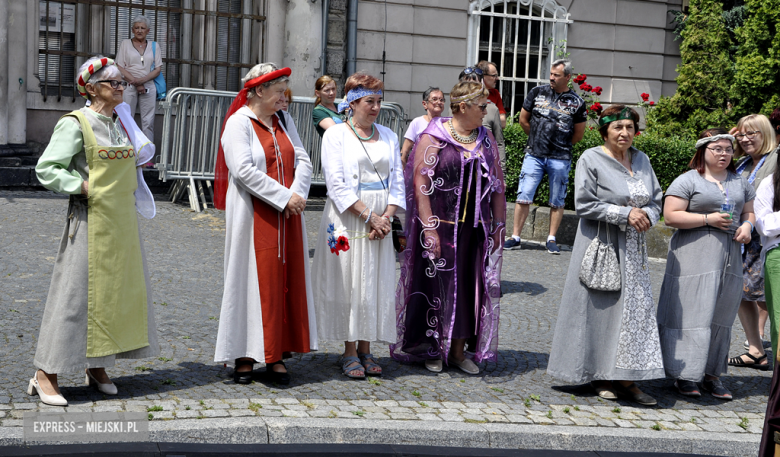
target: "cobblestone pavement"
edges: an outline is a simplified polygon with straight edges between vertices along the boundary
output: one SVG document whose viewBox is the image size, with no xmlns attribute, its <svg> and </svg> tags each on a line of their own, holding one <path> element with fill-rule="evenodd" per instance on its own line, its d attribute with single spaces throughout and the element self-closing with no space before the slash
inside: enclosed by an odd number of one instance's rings
<svg viewBox="0 0 780 457">
<path fill-rule="evenodd" d="M 60 374 L 61 390 L 70 403 L 67 411 L 148 411 L 155 420 L 253 416 L 272 416 L 365 419 L 400 419 L 422 421 L 494 422 L 627 428 L 642 428 L 760 434 L 772 372 L 733 368 L 723 379 L 735 396 L 732 402 L 721 402 L 707 395 L 693 401 L 670 390 L 671 381 L 660 380 L 642 383 L 642 388 L 660 401 L 658 408 L 646 408 L 623 401 L 607 403 L 583 388 L 556 390 L 562 384 L 545 373 L 559 302 L 570 257 L 567 251 L 558 256 L 549 255 L 541 246 L 526 245 L 523 250 L 505 252 L 498 363 L 483 364 L 481 374 L 473 377 L 447 367 L 440 375 L 427 372 L 422 364 L 408 365 L 392 361 L 385 346 L 375 345 L 373 350 L 384 370 L 384 377 L 363 381 L 348 380 L 335 365 L 343 344 L 323 343 L 319 352 L 296 356 L 287 363 L 294 380 L 287 388 L 258 381 L 246 386 L 233 384 L 230 369 L 212 362 L 222 289 L 224 218 L 220 211 L 193 212 L 183 205 L 159 201 L 157 218 L 140 222 L 149 264 L 162 353 L 160 358 L 131 361 L 123 360 L 108 371 L 121 392 L 110 400 L 83 385 L 83 373 Z M 64 410 L 40 404 L 37 397 L 26 396 L 26 385 L 34 371 L 32 362 L 57 247 L 63 228 L 68 199 L 48 192 L 0 192 L 0 339 L 0 426 L 21 426 L 22 412 Z M 307 214 L 310 248 L 315 245 L 322 200 L 310 201 Z M 651 265 L 654 293 L 658 294 L 665 263 L 653 261 Z M 734 328 L 731 355 L 739 354 L 745 337 L 738 320 Z"/>
</svg>

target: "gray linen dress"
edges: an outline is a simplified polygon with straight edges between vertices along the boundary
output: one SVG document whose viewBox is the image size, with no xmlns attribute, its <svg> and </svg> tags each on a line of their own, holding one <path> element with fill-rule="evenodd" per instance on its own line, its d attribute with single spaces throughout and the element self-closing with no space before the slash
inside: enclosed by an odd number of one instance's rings
<svg viewBox="0 0 780 457">
<path fill-rule="evenodd" d="M 705 375 L 718 376 L 727 372 L 727 360 L 732 328 L 740 303 L 743 282 L 740 244 L 732 239 L 745 203 L 755 199 L 755 191 L 745 178 L 729 173 L 727 179 L 721 183 L 728 192 L 729 201 L 735 205 L 733 222 L 729 230 L 725 231 L 707 226 L 691 229 L 677 230 L 670 241 L 666 270 L 660 294 L 657 317 L 666 374 L 670 378 L 699 382 Z M 719 211 L 725 196 L 716 183 L 708 181 L 694 169 L 677 178 L 666 191 L 665 197 L 672 195 L 689 201 L 687 212 L 705 214 Z"/>
<path fill-rule="evenodd" d="M 644 235 L 639 233 L 627 223 L 629 212 L 636 207 L 645 210 L 653 225 L 660 219 L 661 190 L 648 158 L 644 153 L 634 148 L 629 149 L 633 177 L 624 166 L 603 151 L 602 146 L 586 150 L 577 162 L 575 178 L 575 208 L 580 220 L 560 307 L 547 371 L 551 376 L 572 383 L 582 383 L 597 380 L 642 380 L 662 378 L 664 374 L 651 287 Z M 606 243 L 608 231 L 611 243 L 617 248 L 621 271 L 622 291 L 612 292 L 590 290 L 579 281 L 580 266 L 587 247 L 597 235 Z"/>
<path fill-rule="evenodd" d="M 147 317 L 149 346 L 126 352 L 100 357 L 87 358 L 88 296 L 88 225 L 87 198 L 80 195 L 71 195 L 64 229 L 55 262 L 50 288 L 45 307 L 34 360 L 34 366 L 50 374 L 85 370 L 89 368 L 112 367 L 117 358 L 139 359 L 159 355 L 159 347 L 151 295 L 151 290 L 142 237 L 141 242 L 144 275 L 146 284 L 148 312 Z M 71 154 L 72 158 L 67 170 L 60 172 L 77 172 L 85 181 L 90 177 L 83 141 L 79 138 L 66 138 L 52 136 L 52 140 L 43 155 L 42 160 L 55 154 Z M 118 118 L 114 121 L 87 108 L 82 108 L 96 137 L 97 144 L 124 147 L 132 146 Z M 74 117 L 62 118 L 58 123 L 74 123 L 78 126 L 78 121 Z M 54 186 L 48 186 L 50 190 L 62 191 Z M 71 152 L 62 150 L 71 147 Z M 73 149 L 73 145 L 80 149 Z"/>
</svg>

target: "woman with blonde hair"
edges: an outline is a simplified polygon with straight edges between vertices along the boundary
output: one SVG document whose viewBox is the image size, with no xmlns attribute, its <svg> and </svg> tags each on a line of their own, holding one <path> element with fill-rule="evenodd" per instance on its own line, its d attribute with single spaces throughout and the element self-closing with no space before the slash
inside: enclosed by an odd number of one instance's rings
<svg viewBox="0 0 780 457">
<path fill-rule="evenodd" d="M 730 366 L 754 368 L 764 371 L 770 368 L 764 348 L 764 329 L 768 316 L 764 288 L 763 265 L 761 258 L 762 245 L 759 233 L 753 228 L 750 242 L 745 245 L 742 255 L 743 267 L 743 292 L 738 314 L 747 338 L 745 345 L 747 352 L 729 359 Z M 764 178 L 771 176 L 777 167 L 777 144 L 773 128 L 768 118 L 760 114 L 751 114 L 740 119 L 737 125 L 730 132 L 736 139 L 735 155 L 738 159 L 736 166 L 737 173 L 746 179 L 756 190 Z"/>
<path fill-rule="evenodd" d="M 338 110 L 335 104 L 337 93 L 336 81 L 327 75 L 322 75 L 315 83 L 315 106 L 312 113 L 312 120 L 318 134 L 322 137 L 327 129 L 344 121 Z"/>
<path fill-rule="evenodd" d="M 481 124 L 488 107 L 488 90 L 479 82 L 461 81 L 450 91 L 452 118 L 434 118 L 420 135 L 411 153 L 405 170 L 407 210 L 406 227 L 409 243 L 401 258 L 401 274 L 396 300 L 398 342 L 390 346 L 392 358 L 403 361 L 423 361 L 430 372 L 441 372 L 445 363 L 472 375 L 479 374 L 478 362 L 497 360 L 500 282 L 506 211 L 505 185 L 494 136 Z M 473 340 L 474 355 L 469 357 L 464 350 L 468 340 Z"/>
</svg>

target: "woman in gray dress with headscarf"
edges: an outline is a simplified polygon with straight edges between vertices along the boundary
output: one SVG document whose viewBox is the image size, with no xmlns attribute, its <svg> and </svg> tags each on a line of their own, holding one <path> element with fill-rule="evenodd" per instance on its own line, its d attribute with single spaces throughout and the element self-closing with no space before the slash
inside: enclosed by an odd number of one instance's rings
<svg viewBox="0 0 780 457">
<path fill-rule="evenodd" d="M 575 178 L 575 208 L 580 221 L 559 312 L 547 371 L 551 376 L 573 383 L 590 382 L 600 397 L 612 400 L 622 397 L 647 406 L 656 405 L 656 400 L 639 389 L 634 381 L 664 378 L 664 373 L 649 273 L 647 252 L 644 233 L 660 219 L 661 190 L 648 158 L 644 153 L 632 147 L 633 138 L 638 130 L 639 117 L 636 111 L 623 105 L 611 105 L 599 117 L 600 133 L 606 144 L 585 151 L 577 162 Z M 605 243 L 608 238 L 618 252 L 622 289 L 611 292 L 588 289 L 579 279 L 581 264 L 589 245 L 597 236 Z"/>
<path fill-rule="evenodd" d="M 732 400 L 732 395 L 718 377 L 727 372 L 727 359 L 732 327 L 740 304 L 743 281 L 740 245 L 750 242 L 755 220 L 753 209 L 755 190 L 745 177 L 737 175 L 732 159 L 734 137 L 721 128 L 704 130 L 696 144 L 697 150 L 690 164 L 691 170 L 680 176 L 669 186 L 664 197 L 664 218 L 666 224 L 678 229 L 670 241 L 666 270 L 658 304 L 658 320 L 665 368 L 668 377 L 676 379 L 675 386 L 680 394 L 693 397 L 701 396 L 697 383 L 701 381 L 703 388 L 719 399 Z"/>
</svg>

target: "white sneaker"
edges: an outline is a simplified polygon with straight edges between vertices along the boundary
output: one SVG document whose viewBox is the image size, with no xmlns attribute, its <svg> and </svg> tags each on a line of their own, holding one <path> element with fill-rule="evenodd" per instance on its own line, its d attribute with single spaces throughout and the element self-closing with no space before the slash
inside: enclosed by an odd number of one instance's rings
<svg viewBox="0 0 780 457">
<path fill-rule="evenodd" d="M 468 358 L 464 358 L 464 360 L 460 362 L 457 361 L 452 358 L 449 358 L 449 363 L 459 368 L 466 373 L 474 375 L 479 374 L 479 368 L 472 360 Z"/>
</svg>

